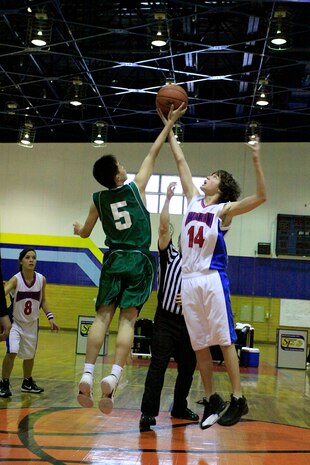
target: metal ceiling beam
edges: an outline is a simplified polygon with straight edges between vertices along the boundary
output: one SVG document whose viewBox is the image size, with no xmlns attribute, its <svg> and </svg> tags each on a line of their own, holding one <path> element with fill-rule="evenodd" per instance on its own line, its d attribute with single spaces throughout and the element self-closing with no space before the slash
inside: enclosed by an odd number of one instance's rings
<svg viewBox="0 0 310 465">
<path fill-rule="evenodd" d="M 67 21 L 64 17 L 60 7 L 57 4 L 57 9 L 58 13 L 61 18 L 67 29 L 68 33 L 72 40 L 72 42 L 80 58 L 83 65 L 83 72 L 85 72 L 88 78 L 93 86 L 93 89 L 97 95 L 99 99 L 105 110 L 109 120 L 114 127 L 113 119 L 109 112 L 103 99 L 100 93 L 96 83 L 89 69 L 82 53 L 75 39 Z M 77 66 L 79 66 L 78 64 L 77 62 Z"/>
</svg>

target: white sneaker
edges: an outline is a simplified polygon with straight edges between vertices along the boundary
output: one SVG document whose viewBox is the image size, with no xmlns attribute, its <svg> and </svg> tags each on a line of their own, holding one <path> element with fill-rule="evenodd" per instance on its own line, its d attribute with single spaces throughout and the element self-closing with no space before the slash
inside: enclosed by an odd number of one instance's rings
<svg viewBox="0 0 310 465">
<path fill-rule="evenodd" d="M 79 393 L 77 396 L 77 400 L 81 406 L 85 408 L 89 408 L 93 407 L 93 376 L 89 373 L 83 373 L 82 377 L 79 384 Z"/>
<path fill-rule="evenodd" d="M 201 421 L 201 428 L 204 429 L 205 429 L 211 426 L 217 422 L 219 420 L 220 416 L 217 414 L 212 414 L 206 418 L 202 423 Z"/>
<path fill-rule="evenodd" d="M 109 396 L 105 396 L 105 395 L 100 399 L 99 404 L 99 408 L 102 413 L 106 414 L 110 414 L 112 411 L 114 404 L 114 390 Z"/>
<path fill-rule="evenodd" d="M 116 387 L 118 383 L 116 376 L 115 376 L 111 374 L 102 379 L 101 382 L 101 386 L 102 394 L 105 395 L 110 395 L 112 392 Z"/>
<path fill-rule="evenodd" d="M 113 408 L 114 402 L 114 396 L 118 382 L 116 377 L 113 375 L 108 375 L 108 376 L 102 379 L 101 383 L 102 397 L 99 402 L 99 408 L 102 413 L 106 414 L 110 414 Z"/>
</svg>

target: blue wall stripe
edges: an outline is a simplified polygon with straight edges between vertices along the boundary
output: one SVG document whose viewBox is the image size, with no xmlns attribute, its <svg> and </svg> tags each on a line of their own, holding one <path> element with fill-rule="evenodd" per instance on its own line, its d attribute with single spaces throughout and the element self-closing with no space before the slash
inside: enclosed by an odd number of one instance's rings
<svg viewBox="0 0 310 465">
<path fill-rule="evenodd" d="M 305 299 L 310 301 L 310 260 L 301 260 L 258 257 L 246 257 L 230 256 L 228 262 L 228 274 L 230 282 L 230 290 L 232 295 L 256 296 L 278 298 Z M 38 253 L 38 261 L 37 270 L 46 276 L 48 283 L 59 284 L 67 284 L 81 286 L 98 286 L 101 268 L 101 264 L 89 249 L 72 248 L 66 247 L 34 246 Z M 18 271 L 18 256 L 20 251 L 29 245 L 22 245 L 2 244 L 1 250 L 3 274 L 5 281 Z M 152 287 L 156 290 L 156 273 Z M 153 254 L 157 261 L 158 255 L 154 250 Z"/>
<path fill-rule="evenodd" d="M 63 264 L 67 263 L 76 265 L 88 276 L 89 280 L 93 285 L 98 286 L 100 274 L 100 267 L 97 266 L 84 251 L 69 251 L 63 252 L 61 251 L 43 250 L 36 247 L 38 263 L 38 272 L 43 266 L 43 262 L 58 264 Z M 1 256 L 3 260 L 3 267 L 5 275 L 5 279 L 8 279 L 6 271 L 6 260 L 14 260 L 14 270 L 12 274 L 16 273 L 18 265 L 18 256 L 22 248 L 11 248 L 1 247 Z M 61 283 L 63 284 L 68 284 L 68 281 Z M 49 282 L 53 282 L 50 279 Z M 81 283 L 75 283 L 79 285 Z M 46 276 L 47 280 L 48 276 Z"/>
</svg>

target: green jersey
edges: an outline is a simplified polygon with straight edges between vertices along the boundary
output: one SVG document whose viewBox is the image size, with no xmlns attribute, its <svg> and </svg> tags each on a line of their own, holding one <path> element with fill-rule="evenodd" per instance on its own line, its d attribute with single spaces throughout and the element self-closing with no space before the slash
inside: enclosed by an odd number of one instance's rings
<svg viewBox="0 0 310 465">
<path fill-rule="evenodd" d="M 136 249 L 144 251 L 148 251 L 151 244 L 151 232 L 150 215 L 144 205 L 138 188 L 133 181 L 120 187 L 98 192 L 93 194 L 93 199 L 99 214 L 103 229 L 106 236 L 105 245 L 112 249 L 126 249 L 124 250 Z"/>
</svg>

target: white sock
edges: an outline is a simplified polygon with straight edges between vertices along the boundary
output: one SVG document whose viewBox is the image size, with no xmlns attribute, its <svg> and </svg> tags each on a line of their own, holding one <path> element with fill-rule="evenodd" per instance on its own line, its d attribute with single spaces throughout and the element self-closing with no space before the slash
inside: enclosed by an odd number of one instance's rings
<svg viewBox="0 0 310 465">
<path fill-rule="evenodd" d="M 121 366 L 114 364 L 113 364 L 111 372 L 112 376 L 113 375 L 117 378 L 117 382 L 118 382 L 121 376 L 123 369 Z"/>
<path fill-rule="evenodd" d="M 92 376 L 94 373 L 94 371 L 95 365 L 90 363 L 85 363 L 84 366 L 84 373 L 86 373 L 86 372 L 91 374 Z"/>
</svg>

